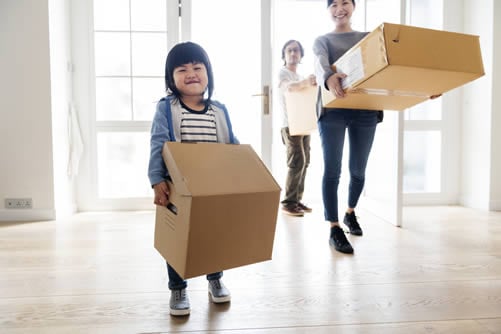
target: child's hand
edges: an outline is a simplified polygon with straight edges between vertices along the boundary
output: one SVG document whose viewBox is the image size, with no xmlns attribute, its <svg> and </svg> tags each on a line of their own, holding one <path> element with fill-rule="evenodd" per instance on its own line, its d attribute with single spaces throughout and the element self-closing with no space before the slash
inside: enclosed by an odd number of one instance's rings
<svg viewBox="0 0 501 334">
<path fill-rule="evenodd" d="M 154 204 L 163 206 L 167 206 L 169 202 L 169 198 L 170 190 L 168 185 L 167 182 L 163 181 L 153 186 L 154 192 Z"/>
</svg>

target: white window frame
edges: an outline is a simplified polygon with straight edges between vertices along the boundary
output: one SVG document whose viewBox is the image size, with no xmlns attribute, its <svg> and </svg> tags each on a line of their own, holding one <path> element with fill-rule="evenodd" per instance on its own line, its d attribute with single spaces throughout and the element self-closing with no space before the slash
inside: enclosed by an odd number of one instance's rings
<svg viewBox="0 0 501 334">
<path fill-rule="evenodd" d="M 153 209 L 152 197 L 107 199 L 98 198 L 97 141 L 98 132 L 149 132 L 151 128 L 151 121 L 96 121 L 96 84 L 95 80 L 94 47 L 93 0 L 73 1 L 71 17 L 73 24 L 72 44 L 74 71 L 74 103 L 79 117 L 83 140 L 85 144 L 80 167 L 80 172 L 77 178 L 77 191 L 76 195 L 78 211 L 125 210 L 149 210 Z M 179 13 L 179 5 L 177 1 L 166 0 L 167 10 L 167 46 L 170 47 L 179 41 L 180 36 Z"/>
<path fill-rule="evenodd" d="M 441 112 L 442 116 L 440 120 L 404 120 L 404 133 L 410 131 L 438 131 L 441 137 L 440 158 L 440 191 L 436 192 L 426 192 L 412 193 L 408 192 L 403 194 L 403 206 L 420 205 L 450 205 L 457 204 L 459 200 L 460 151 L 460 142 L 461 110 L 462 107 L 460 103 L 462 92 L 461 88 L 448 92 L 441 97 Z M 446 15 L 457 16 L 462 13 L 462 9 L 459 3 L 453 0 L 443 0 L 442 30 L 461 30 L 459 25 L 447 23 Z M 410 1 L 420 1 L 418 0 L 402 0 L 407 9 L 411 8 Z M 406 12 L 406 22 L 410 21 L 410 11 Z"/>
</svg>

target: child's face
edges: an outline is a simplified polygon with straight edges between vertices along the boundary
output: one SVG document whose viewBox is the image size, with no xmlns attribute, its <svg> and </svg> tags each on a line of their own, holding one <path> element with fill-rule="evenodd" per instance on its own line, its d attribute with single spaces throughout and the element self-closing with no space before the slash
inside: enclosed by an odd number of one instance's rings
<svg viewBox="0 0 501 334">
<path fill-rule="evenodd" d="M 178 89 L 182 96 L 203 96 L 206 90 L 208 84 L 208 80 L 207 69 L 203 63 L 188 63 L 175 68 L 173 73 L 174 83 L 177 89 Z"/>
</svg>

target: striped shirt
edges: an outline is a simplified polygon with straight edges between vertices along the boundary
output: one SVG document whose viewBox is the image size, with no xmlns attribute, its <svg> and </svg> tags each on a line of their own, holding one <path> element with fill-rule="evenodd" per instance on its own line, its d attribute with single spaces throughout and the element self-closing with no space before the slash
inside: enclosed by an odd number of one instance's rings
<svg viewBox="0 0 501 334">
<path fill-rule="evenodd" d="M 183 105 L 183 109 L 181 121 L 181 142 L 217 142 L 216 120 L 214 112 L 210 106 L 203 111 L 195 111 L 190 109 Z"/>
</svg>

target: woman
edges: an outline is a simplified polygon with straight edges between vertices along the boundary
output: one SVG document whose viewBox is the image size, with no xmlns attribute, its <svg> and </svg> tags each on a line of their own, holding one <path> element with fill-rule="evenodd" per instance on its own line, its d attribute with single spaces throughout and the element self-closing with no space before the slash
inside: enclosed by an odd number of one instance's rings
<svg viewBox="0 0 501 334">
<path fill-rule="evenodd" d="M 351 234 L 359 236 L 363 234 L 354 211 L 364 186 L 366 166 L 373 142 L 377 125 L 382 119 L 382 111 L 351 109 L 327 108 L 321 107 L 321 101 L 318 101 L 318 125 L 322 146 L 324 162 L 324 173 L 322 183 L 322 189 L 324 209 L 324 217 L 331 225 L 329 243 L 342 253 L 353 253 L 353 249 L 340 225 L 338 217 L 338 188 L 341 171 L 345 133 L 348 132 L 349 148 L 349 167 L 350 177 L 348 197 L 348 206 L 344 215 L 343 222 L 348 227 Z M 318 84 L 322 85 L 338 98 L 342 98 L 346 95 L 341 86 L 341 80 L 347 75 L 340 73 L 335 73 L 330 66 L 354 45 L 366 36 L 367 32 L 353 31 L 351 24 L 351 18 L 355 8 L 355 0 L 327 0 L 327 6 L 336 28 L 331 32 L 316 38 L 313 47 L 315 58 L 315 73 Z"/>
</svg>

